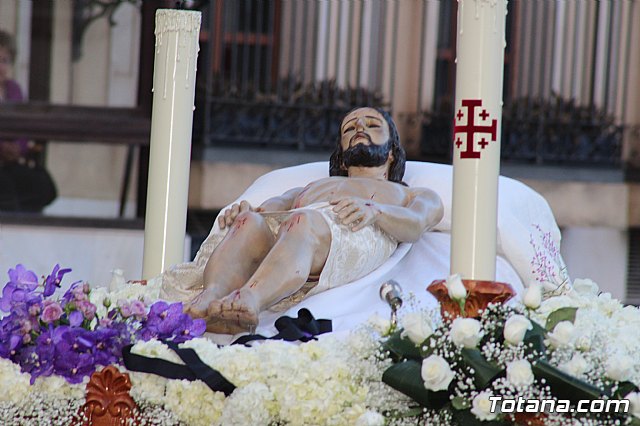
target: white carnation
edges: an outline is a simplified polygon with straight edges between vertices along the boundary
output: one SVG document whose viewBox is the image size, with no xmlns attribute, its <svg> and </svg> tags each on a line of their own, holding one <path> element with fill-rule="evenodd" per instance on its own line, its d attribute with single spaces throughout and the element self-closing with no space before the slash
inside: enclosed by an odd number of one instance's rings
<svg viewBox="0 0 640 426">
<path fill-rule="evenodd" d="M 402 319 L 402 325 L 404 329 L 403 335 L 405 335 L 416 345 L 420 344 L 433 334 L 433 330 L 430 319 L 428 316 L 421 312 L 412 312 L 405 315 Z"/>
<path fill-rule="evenodd" d="M 573 289 L 578 293 L 587 296 L 592 295 L 596 295 L 600 292 L 598 284 L 590 279 L 575 279 L 573 283 Z"/>
<path fill-rule="evenodd" d="M 581 354 L 576 353 L 569 361 L 561 365 L 561 369 L 573 376 L 578 377 L 585 373 L 588 369 L 589 365 L 585 359 Z"/>
<path fill-rule="evenodd" d="M 529 319 L 522 315 L 516 315 L 518 314 L 510 316 L 505 323 L 504 332 L 504 337 L 506 342 L 513 345 L 516 345 L 522 342 L 527 331 L 532 329 L 533 325 Z"/>
<path fill-rule="evenodd" d="M 532 372 L 531 365 L 527 360 L 517 360 L 511 362 L 507 364 L 507 381 L 516 386 L 526 386 L 532 384 L 534 381 L 534 376 Z"/>
<path fill-rule="evenodd" d="M 368 410 L 366 412 L 359 416 L 354 426 L 385 426 L 385 420 L 384 416 L 377 412 Z"/>
<path fill-rule="evenodd" d="M 483 421 L 487 421 L 494 420 L 498 415 L 498 411 L 497 406 L 494 413 L 491 412 L 491 407 L 492 403 L 489 399 L 493 394 L 489 391 L 480 392 L 474 399 L 473 398 L 471 411 L 479 420 Z"/>
<path fill-rule="evenodd" d="M 30 377 L 28 374 L 20 372 L 20 366 L 7 359 L 0 358 L 0 376 L 2 379 L 0 382 L 0 402 L 8 402 L 16 404 L 23 402 L 27 398 L 30 391 Z"/>
<path fill-rule="evenodd" d="M 262 383 L 252 383 L 242 388 L 238 388 L 228 397 L 220 418 L 220 424 L 232 426 L 259 425 L 266 425 L 270 423 L 270 406 L 273 405 L 274 397 L 268 387 Z"/>
<path fill-rule="evenodd" d="M 426 389 L 434 391 L 446 390 L 453 379 L 455 375 L 447 361 L 443 357 L 436 355 L 432 355 L 422 361 L 421 375 Z"/>
<path fill-rule="evenodd" d="M 478 320 L 471 318 L 463 318 L 457 317 L 452 323 L 450 332 L 450 336 L 453 343 L 458 346 L 463 346 L 467 348 L 475 348 L 480 341 L 483 335 L 481 328 L 481 324 Z"/>
<path fill-rule="evenodd" d="M 187 424 L 195 426 L 209 426 L 216 423 L 221 414 L 224 405 L 225 397 L 222 392 L 214 392 L 206 385 L 200 381 L 174 380 L 168 380 L 166 391 L 165 407 L 172 412 L 182 421 Z"/>
<path fill-rule="evenodd" d="M 612 298 L 611 293 L 601 293 L 598 297 L 598 309 L 606 315 L 610 317 L 618 311 L 622 309 L 622 304 L 616 299 Z"/>
<path fill-rule="evenodd" d="M 629 379 L 634 370 L 634 362 L 633 358 L 626 354 L 621 354 L 617 353 L 609 357 L 605 364 L 605 373 L 607 377 L 617 381 L 624 381 Z"/>
</svg>

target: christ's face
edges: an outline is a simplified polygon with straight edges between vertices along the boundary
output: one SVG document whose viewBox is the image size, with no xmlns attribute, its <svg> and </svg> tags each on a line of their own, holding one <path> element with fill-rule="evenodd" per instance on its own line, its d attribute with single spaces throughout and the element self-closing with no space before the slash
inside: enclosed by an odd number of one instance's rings
<svg viewBox="0 0 640 426">
<path fill-rule="evenodd" d="M 340 128 L 342 149 L 345 151 L 359 144 L 383 146 L 389 141 L 389 128 L 388 124 L 382 115 L 376 110 L 372 108 L 360 108 L 349 113 L 344 119 Z"/>
<path fill-rule="evenodd" d="M 383 116 L 377 110 L 370 108 L 360 108 L 348 114 L 342 122 L 341 127 L 342 167 L 347 169 L 350 167 L 377 167 L 383 165 L 392 159 L 390 151 L 389 130 L 389 125 Z"/>
</svg>

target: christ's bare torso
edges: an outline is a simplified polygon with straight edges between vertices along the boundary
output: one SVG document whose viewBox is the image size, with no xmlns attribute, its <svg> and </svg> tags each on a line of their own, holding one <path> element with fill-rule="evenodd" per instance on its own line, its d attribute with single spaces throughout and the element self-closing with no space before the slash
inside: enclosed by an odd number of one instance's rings
<svg viewBox="0 0 640 426">
<path fill-rule="evenodd" d="M 312 182 L 302 189 L 293 200 L 292 208 L 301 208 L 319 202 L 329 202 L 348 197 L 356 197 L 384 204 L 400 206 L 406 206 L 412 197 L 412 192 L 408 187 L 388 181 L 367 178 L 343 177 L 328 177 Z"/>
</svg>

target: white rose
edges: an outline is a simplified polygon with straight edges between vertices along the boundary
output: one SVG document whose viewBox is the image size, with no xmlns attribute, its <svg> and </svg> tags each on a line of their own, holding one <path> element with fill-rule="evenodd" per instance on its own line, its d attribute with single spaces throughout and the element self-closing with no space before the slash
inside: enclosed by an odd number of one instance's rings
<svg viewBox="0 0 640 426">
<path fill-rule="evenodd" d="M 527 288 L 523 297 L 523 302 L 527 308 L 533 309 L 537 309 L 540 305 L 542 300 L 542 288 L 540 284 L 536 282 L 532 282 Z"/>
<path fill-rule="evenodd" d="M 630 411 L 633 416 L 637 418 L 640 418 L 640 393 L 638 392 L 632 392 L 628 394 L 623 398 L 629 400 L 630 406 Z"/>
<path fill-rule="evenodd" d="M 383 317 L 376 313 L 370 316 L 367 322 L 372 328 L 378 332 L 383 335 L 388 333 L 391 327 L 391 323 L 389 319 Z"/>
<path fill-rule="evenodd" d="M 462 281 L 460 274 L 456 274 L 449 276 L 446 280 L 445 284 L 447 288 L 450 299 L 456 300 L 465 299 L 467 295 L 467 292 Z"/>
<path fill-rule="evenodd" d="M 481 324 L 478 320 L 470 318 L 462 318 L 458 317 L 453 321 L 450 332 L 450 336 L 453 343 L 458 346 L 463 346 L 467 348 L 475 348 L 481 340 L 483 333 L 481 330 Z"/>
<path fill-rule="evenodd" d="M 589 365 L 585 359 L 581 354 L 574 354 L 570 361 L 566 362 L 567 363 L 562 364 L 561 369 L 573 376 L 578 377 L 585 373 L 588 369 Z"/>
<path fill-rule="evenodd" d="M 432 355 L 422 361 L 421 375 L 426 389 L 434 391 L 446 390 L 453 379 L 455 375 L 447 362 L 443 357 L 436 355 Z"/>
<path fill-rule="evenodd" d="M 629 379 L 634 370 L 634 360 L 629 355 L 623 354 L 615 354 L 609 358 L 605 364 L 605 373 L 607 377 L 617 381 L 624 381 Z"/>
<path fill-rule="evenodd" d="M 563 347 L 570 346 L 573 341 L 575 337 L 575 326 L 569 321 L 561 321 L 554 327 L 553 332 L 547 334 L 550 345 L 554 348 L 558 348 Z"/>
<path fill-rule="evenodd" d="M 431 326 L 429 317 L 420 312 L 413 312 L 405 315 L 401 320 L 404 330 L 404 334 L 416 345 L 420 344 L 430 336 L 433 334 L 433 329 Z"/>
<path fill-rule="evenodd" d="M 384 426 L 385 422 L 385 418 L 379 412 L 368 410 L 361 415 L 360 415 L 356 421 L 355 426 Z"/>
<path fill-rule="evenodd" d="M 492 392 L 486 391 L 480 392 L 474 399 L 473 398 L 471 411 L 479 420 L 483 421 L 487 421 L 494 420 L 497 416 L 499 410 L 497 405 L 496 410 L 492 414 L 491 409 L 492 403 L 488 398 L 492 396 Z"/>
<path fill-rule="evenodd" d="M 529 319 L 522 315 L 513 315 L 509 317 L 505 323 L 504 332 L 504 337 L 506 342 L 513 345 L 516 345 L 522 342 L 524 337 L 527 330 L 531 330 L 533 327 L 533 325 Z"/>
<path fill-rule="evenodd" d="M 511 362 L 507 364 L 507 381 L 516 386 L 524 386 L 532 384 L 534 380 L 534 377 L 532 372 L 531 365 L 527 360 L 517 360 Z"/>
<path fill-rule="evenodd" d="M 599 286 L 595 282 L 590 279 L 575 279 L 573 283 L 573 287 L 575 291 L 582 295 L 597 295 L 599 292 Z"/>
</svg>

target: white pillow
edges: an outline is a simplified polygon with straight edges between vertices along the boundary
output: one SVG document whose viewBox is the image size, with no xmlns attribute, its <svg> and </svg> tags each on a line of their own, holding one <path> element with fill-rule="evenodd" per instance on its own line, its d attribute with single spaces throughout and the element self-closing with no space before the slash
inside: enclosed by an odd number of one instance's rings
<svg viewBox="0 0 640 426">
<path fill-rule="evenodd" d="M 538 237 L 537 227 L 550 236 L 550 242 L 559 251 L 561 235 L 549 205 L 543 197 L 524 183 L 500 175 L 499 182 L 498 209 L 498 239 L 497 243 L 498 253 L 506 258 L 513 266 L 526 286 L 535 279 L 535 273 L 532 269 L 531 263 L 537 253 L 552 258 L 556 255 L 562 263 L 558 253 L 539 253 L 554 249 L 549 247 L 543 247 L 537 243 L 535 250 L 532 244 Z M 294 187 L 303 187 L 315 180 L 328 176 L 329 162 L 315 162 L 275 170 L 264 175 L 257 179 L 236 201 L 245 200 L 256 206 L 271 197 L 279 195 Z M 452 179 L 453 166 L 449 165 L 414 161 L 407 161 L 405 174 L 403 180 L 411 187 L 424 187 L 432 189 L 441 197 L 444 207 L 444 217 L 434 230 L 449 233 L 451 229 Z"/>
</svg>

